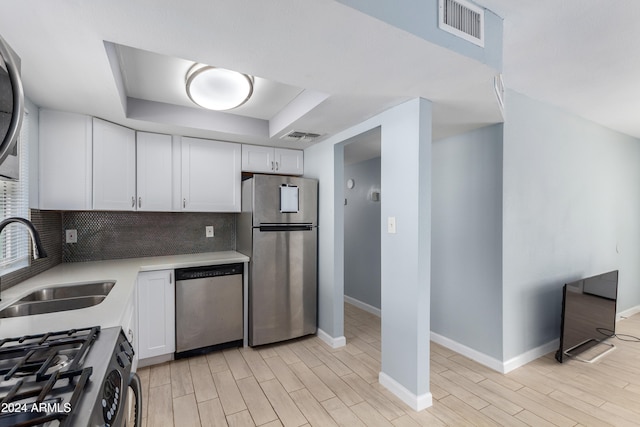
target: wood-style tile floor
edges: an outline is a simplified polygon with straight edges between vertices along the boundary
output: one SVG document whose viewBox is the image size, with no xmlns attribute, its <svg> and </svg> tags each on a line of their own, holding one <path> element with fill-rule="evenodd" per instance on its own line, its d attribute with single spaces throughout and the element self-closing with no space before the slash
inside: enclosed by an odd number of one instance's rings
<svg viewBox="0 0 640 427">
<path fill-rule="evenodd" d="M 550 354 L 506 375 L 500 374 L 436 344 L 431 343 L 431 387 L 433 406 L 416 414 L 379 384 L 377 379 L 380 368 L 380 319 L 345 303 L 345 331 L 347 346 L 333 350 L 314 336 L 267 347 L 232 349 L 154 366 L 138 370 L 143 386 L 143 426 L 153 427 L 168 426 L 341 426 L 492 426 L 640 426 L 640 343 L 611 340 L 619 348 L 592 364 L 572 360 L 563 364 L 557 363 Z M 616 332 L 640 336 L 640 314 L 618 323 Z"/>
</svg>

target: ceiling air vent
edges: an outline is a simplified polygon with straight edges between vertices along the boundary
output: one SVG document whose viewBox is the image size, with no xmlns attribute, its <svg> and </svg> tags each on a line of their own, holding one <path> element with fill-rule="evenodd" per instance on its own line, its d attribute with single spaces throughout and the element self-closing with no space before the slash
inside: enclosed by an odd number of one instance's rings
<svg viewBox="0 0 640 427">
<path fill-rule="evenodd" d="M 280 139 L 291 141 L 302 142 L 309 142 L 321 136 L 320 134 L 308 132 L 298 131 L 292 130 L 282 136 Z"/>
<path fill-rule="evenodd" d="M 439 28 L 482 47 L 484 47 L 484 9 L 465 0 L 439 0 Z"/>
</svg>

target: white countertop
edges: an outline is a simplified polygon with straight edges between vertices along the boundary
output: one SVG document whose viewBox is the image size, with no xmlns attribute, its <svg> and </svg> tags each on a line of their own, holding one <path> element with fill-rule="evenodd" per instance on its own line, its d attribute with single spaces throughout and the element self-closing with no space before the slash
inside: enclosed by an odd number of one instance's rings
<svg viewBox="0 0 640 427">
<path fill-rule="evenodd" d="M 135 286 L 138 273 L 142 271 L 167 270 L 178 268 L 248 262 L 250 258 L 233 250 L 207 253 L 167 256 L 60 264 L 1 293 L 0 310 L 39 288 L 78 283 L 104 281 L 113 281 L 117 282 L 103 302 L 97 305 L 86 308 L 61 312 L 9 318 L 0 318 L 0 338 L 16 337 L 28 334 L 33 334 L 99 325 L 103 328 L 122 325 L 133 301 Z"/>
</svg>

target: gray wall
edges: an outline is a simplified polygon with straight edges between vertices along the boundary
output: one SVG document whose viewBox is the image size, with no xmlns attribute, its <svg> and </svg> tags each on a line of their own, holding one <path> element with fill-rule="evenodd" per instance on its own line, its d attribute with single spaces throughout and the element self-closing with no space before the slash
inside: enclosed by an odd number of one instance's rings
<svg viewBox="0 0 640 427">
<path fill-rule="evenodd" d="M 380 270 L 381 256 L 381 225 L 380 202 L 372 201 L 370 197 L 372 191 L 380 192 L 380 172 L 381 160 L 380 157 L 345 166 L 345 198 L 348 202 L 344 208 L 344 254 L 345 258 L 344 269 L 344 289 L 345 295 L 376 308 L 380 309 L 381 291 L 381 274 Z M 352 178 L 356 182 L 353 189 L 346 189 L 346 180 Z"/>
<path fill-rule="evenodd" d="M 466 346 L 500 360 L 502 356 L 502 133 L 503 125 L 493 125 L 461 135 L 434 142 L 433 146 L 432 245 L 431 330 L 436 333 Z"/>
<path fill-rule="evenodd" d="M 380 126 L 382 155 L 381 168 L 381 214 L 384 225 L 388 216 L 395 216 L 397 221 L 397 234 L 383 233 L 381 238 L 382 338 L 382 375 L 393 380 L 416 398 L 420 405 L 431 398 L 429 391 L 429 364 L 431 236 L 431 126 L 432 106 L 428 100 L 414 99 L 386 111 L 306 149 L 305 154 L 305 176 L 320 179 L 319 194 L 318 322 L 320 331 L 337 341 L 343 340 L 344 313 L 343 308 L 344 286 L 344 154 L 343 141 Z"/>
<path fill-rule="evenodd" d="M 63 229 L 77 229 L 78 242 L 73 244 L 63 243 L 63 262 L 87 261 L 198 253 L 229 250 L 235 250 L 235 213 L 179 213 L 81 211 L 81 212 L 63 212 Z M 214 226 L 215 238 L 205 238 L 205 228 L 208 224 Z"/>
<path fill-rule="evenodd" d="M 620 269 L 618 311 L 640 305 L 640 189 L 640 141 L 605 128 L 514 92 L 507 90 L 504 132 L 503 215 L 504 361 L 558 338 L 561 312 L 561 287 L 565 282 L 615 269 Z"/>
</svg>

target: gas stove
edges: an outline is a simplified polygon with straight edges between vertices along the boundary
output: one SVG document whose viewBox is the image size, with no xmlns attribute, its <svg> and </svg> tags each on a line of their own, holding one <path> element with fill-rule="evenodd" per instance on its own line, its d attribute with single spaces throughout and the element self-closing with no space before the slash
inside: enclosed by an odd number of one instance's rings
<svg viewBox="0 0 640 427">
<path fill-rule="evenodd" d="M 0 340 L 0 427 L 17 426 L 119 426 L 123 424 L 126 395 L 130 385 L 131 363 L 133 359 L 133 349 L 119 327 L 103 329 L 99 327 L 90 327 Z M 140 391 L 134 390 L 137 398 Z"/>
</svg>

